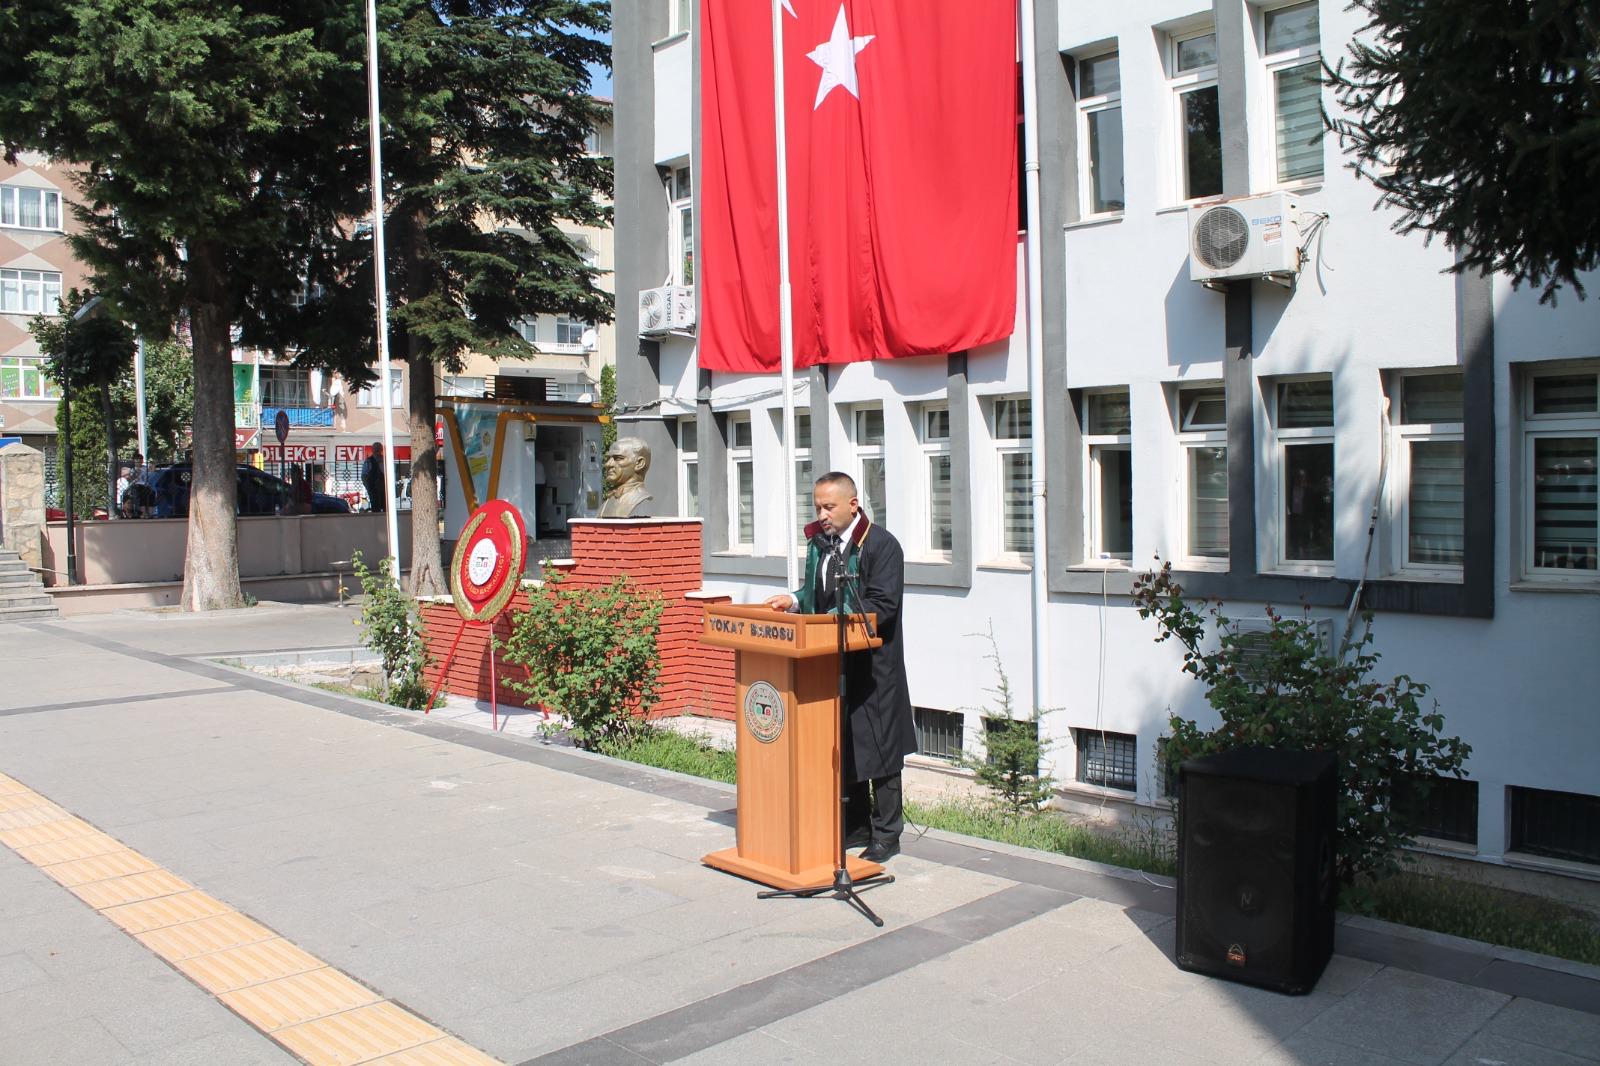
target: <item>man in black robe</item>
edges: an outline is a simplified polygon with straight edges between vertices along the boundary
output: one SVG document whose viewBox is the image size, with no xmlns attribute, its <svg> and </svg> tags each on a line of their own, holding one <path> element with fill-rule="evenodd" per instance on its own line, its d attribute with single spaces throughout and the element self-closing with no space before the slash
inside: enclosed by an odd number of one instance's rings
<svg viewBox="0 0 1600 1066">
<path fill-rule="evenodd" d="M 883 645 L 869 651 L 846 653 L 845 666 L 849 735 L 842 739 L 843 776 L 848 785 L 845 829 L 847 846 L 867 845 L 862 858 L 881 863 L 899 852 L 899 837 L 903 826 L 902 773 L 905 755 L 917 750 L 901 637 L 900 612 L 903 593 L 904 554 L 896 538 L 861 511 L 856 486 L 850 475 L 833 471 L 816 480 L 813 497 L 818 519 L 804 528 L 808 544 L 805 579 L 799 591 L 771 596 L 765 603 L 774 609 L 807 613 L 868 612 L 876 615 L 876 631 Z"/>
</svg>

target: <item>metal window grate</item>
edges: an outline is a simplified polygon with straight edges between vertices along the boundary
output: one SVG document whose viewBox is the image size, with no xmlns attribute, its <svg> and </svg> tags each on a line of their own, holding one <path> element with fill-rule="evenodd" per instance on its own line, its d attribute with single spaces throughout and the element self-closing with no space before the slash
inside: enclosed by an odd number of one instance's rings
<svg viewBox="0 0 1600 1066">
<path fill-rule="evenodd" d="M 1512 786 L 1507 789 L 1510 801 L 1510 850 L 1578 862 L 1600 864 L 1600 796 L 1571 793 Z"/>
<path fill-rule="evenodd" d="M 1074 729 L 1074 735 L 1078 753 L 1077 778 L 1082 783 L 1129 791 L 1137 791 L 1137 738 L 1132 735 L 1085 729 Z"/>
<path fill-rule="evenodd" d="M 930 757 L 954 761 L 961 757 L 963 749 L 963 733 L 964 719 L 961 713 L 918 707 L 914 707 L 913 712 L 919 754 Z"/>
<path fill-rule="evenodd" d="M 1409 781 L 1397 779 L 1393 792 L 1393 806 L 1397 817 L 1408 832 L 1416 836 L 1476 845 L 1478 837 L 1478 782 L 1450 777 L 1432 777 L 1425 796 Z"/>
</svg>

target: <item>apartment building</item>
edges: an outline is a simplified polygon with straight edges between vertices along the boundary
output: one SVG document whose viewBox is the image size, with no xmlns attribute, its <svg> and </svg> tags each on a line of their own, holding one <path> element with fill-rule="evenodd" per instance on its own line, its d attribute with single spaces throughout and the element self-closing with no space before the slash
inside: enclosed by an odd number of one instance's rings
<svg viewBox="0 0 1600 1066">
<path fill-rule="evenodd" d="M 1600 304 L 1565 295 L 1554 308 L 1499 276 L 1451 275 L 1447 249 L 1395 234 L 1370 185 L 1347 169 L 1336 140 L 1320 135 L 1320 108 L 1338 111 L 1317 64 L 1344 53 L 1362 18 L 1341 3 L 1149 0 L 1111 6 L 1034 1 L 1037 51 L 1025 65 L 1037 88 L 1041 205 L 1018 232 L 1019 293 L 1027 293 L 1026 249 L 1038 248 L 1043 387 L 1030 391 L 1025 304 L 1009 341 L 943 355 L 810 368 L 797 376 L 796 501 L 784 501 L 779 377 L 702 371 L 697 364 L 694 301 L 696 182 L 701 140 L 695 3 L 658 0 L 618 8 L 615 31 L 619 385 L 631 431 L 656 450 L 650 490 L 679 513 L 704 517 L 707 584 L 747 603 L 780 588 L 812 474 L 837 467 L 856 476 L 868 511 L 907 547 L 905 634 L 922 757 L 939 760 L 980 745 L 994 679 L 984 658 L 990 626 L 1020 707 L 1035 706 L 1066 803 L 1128 811 L 1164 800 L 1156 756 L 1169 714 L 1216 721 L 1176 650 L 1129 606 L 1134 576 L 1167 559 L 1193 594 L 1221 597 L 1247 628 L 1267 607 L 1308 614 L 1337 643 L 1355 595 L 1374 609 L 1381 673 L 1428 682 L 1449 731 L 1473 744 L 1468 781 L 1440 786 L 1417 823 L 1430 848 L 1486 861 L 1600 876 L 1600 732 L 1592 720 L 1600 680 L 1596 460 L 1600 437 Z M 1033 516 L 1034 481 L 1046 492 L 1042 523 Z M 1033 470 L 1033 434 L 1043 437 L 1044 470 Z"/>
</svg>

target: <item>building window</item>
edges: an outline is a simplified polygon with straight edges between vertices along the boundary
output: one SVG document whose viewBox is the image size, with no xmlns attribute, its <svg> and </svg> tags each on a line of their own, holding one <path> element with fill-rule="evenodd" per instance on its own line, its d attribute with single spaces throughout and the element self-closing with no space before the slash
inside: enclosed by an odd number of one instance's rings
<svg viewBox="0 0 1600 1066">
<path fill-rule="evenodd" d="M 390 369 L 390 403 L 392 407 L 404 409 L 405 405 L 405 397 L 403 385 L 403 371 L 399 369 Z M 382 407 L 382 396 L 378 383 L 375 381 L 361 389 L 358 395 L 358 406 L 372 408 Z M 263 391 L 265 388 L 265 382 L 263 378 Z"/>
<path fill-rule="evenodd" d="M 749 550 L 754 545 L 754 465 L 752 441 L 752 426 L 749 414 L 738 414 L 729 417 L 729 485 L 732 495 L 730 510 L 732 546 Z"/>
<path fill-rule="evenodd" d="M 811 454 L 811 420 L 809 411 L 797 408 L 794 412 L 795 440 L 794 448 L 795 462 L 795 535 L 803 541 L 803 527 L 816 518 L 813 481 L 815 477 Z M 781 443 L 782 437 L 782 410 L 778 409 L 773 412 L 775 430 Z"/>
<path fill-rule="evenodd" d="M 683 504 L 682 511 L 685 516 L 697 516 L 701 514 L 700 507 L 698 467 L 698 424 L 694 416 L 678 418 L 679 494 Z"/>
<path fill-rule="evenodd" d="M 872 522 L 888 527 L 886 472 L 884 449 L 884 415 L 882 406 L 852 408 L 852 438 L 857 466 L 858 495 L 862 505 Z"/>
<path fill-rule="evenodd" d="M 1402 570 L 1426 570 L 1461 571 L 1464 555 L 1464 493 L 1463 378 L 1459 372 L 1407 375 L 1398 379 L 1399 398 L 1391 451 L 1393 466 L 1391 520 L 1396 537 L 1396 561 Z"/>
<path fill-rule="evenodd" d="M 58 272 L 6 269 L 0 269 L 0 312 L 19 314 L 58 314 L 62 292 L 62 275 Z"/>
<path fill-rule="evenodd" d="M 1275 446 L 1278 474 L 1278 562 L 1286 566 L 1322 568 L 1333 562 L 1335 497 L 1332 382 L 1326 378 L 1277 382 L 1273 393 Z"/>
<path fill-rule="evenodd" d="M 517 333 L 525 342 L 531 345 L 537 345 L 539 338 L 538 318 L 527 318 L 518 321 L 513 325 Z"/>
<path fill-rule="evenodd" d="M 1320 179 L 1323 174 L 1322 145 L 1323 128 L 1320 95 L 1322 86 L 1318 2 L 1314 1 L 1266 10 L 1262 15 L 1263 51 L 1272 99 L 1276 178 L 1281 183 Z"/>
<path fill-rule="evenodd" d="M 1185 518 L 1183 555 L 1192 559 L 1227 560 L 1229 553 L 1227 440 L 1225 389 L 1220 385 L 1181 387 L 1177 392 L 1176 424 L 1183 457 L 1184 509 Z"/>
<path fill-rule="evenodd" d="M 1021 556 L 1030 555 L 1033 549 L 1031 442 L 1032 438 L 1031 400 L 1026 398 L 1001 398 L 992 403 L 992 435 L 996 453 L 1001 525 L 1000 549 L 1003 553 Z"/>
<path fill-rule="evenodd" d="M 1132 561 L 1132 514 L 1131 409 L 1128 389 L 1086 393 L 1084 397 L 1085 442 L 1087 461 L 1087 549 L 1090 559 Z"/>
<path fill-rule="evenodd" d="M 1215 32 L 1209 31 L 1171 37 L 1169 56 L 1169 86 L 1175 97 L 1177 141 L 1177 180 L 1180 199 L 1189 200 L 1221 195 L 1222 191 L 1221 129 L 1217 77 L 1217 50 Z"/>
<path fill-rule="evenodd" d="M 555 317 L 555 339 L 557 345 L 576 348 L 582 348 L 584 344 L 584 333 L 591 328 L 591 324 L 565 315 Z"/>
<path fill-rule="evenodd" d="M 1080 139 L 1087 149 L 1081 153 L 1081 184 L 1085 191 L 1084 213 L 1093 215 L 1123 211 L 1125 206 L 1119 57 L 1116 51 L 1078 61 L 1078 105 L 1080 117 Z"/>
<path fill-rule="evenodd" d="M 269 408 L 302 408 L 311 407 L 309 375 L 307 371 L 290 367 L 261 365 L 259 369 L 259 388 L 262 406 Z"/>
<path fill-rule="evenodd" d="M 1529 576 L 1594 578 L 1597 570 L 1597 517 L 1600 511 L 1597 491 L 1597 459 L 1600 454 L 1600 368 L 1592 365 L 1536 370 L 1527 377 L 1523 403 L 1524 565 Z"/>
<path fill-rule="evenodd" d="M 1475 845 L 1478 837 L 1478 782 L 1434 775 L 1426 780 L 1426 789 L 1404 778 L 1395 780 L 1392 796 L 1393 807 L 1399 820 L 1407 832 L 1415 836 Z"/>
<path fill-rule="evenodd" d="M 694 262 L 694 243 L 693 192 L 691 170 L 687 165 L 673 170 L 668 180 L 671 202 L 672 284 L 684 286 L 693 285 L 695 277 Z"/>
<path fill-rule="evenodd" d="M 669 32 L 673 35 L 682 34 L 691 32 L 695 0 L 671 0 L 671 24 Z"/>
<path fill-rule="evenodd" d="M 918 754 L 943 760 L 958 761 L 962 757 L 964 717 L 961 713 L 914 706 L 913 715 L 916 732 Z"/>
<path fill-rule="evenodd" d="M 446 375 L 443 378 L 443 396 L 450 397 L 482 398 L 486 392 L 486 378 L 474 376 Z"/>
<path fill-rule="evenodd" d="M 1073 729 L 1074 741 L 1077 751 L 1077 779 L 1079 783 L 1133 792 L 1137 792 L 1137 741 L 1136 736 L 1093 729 Z"/>
<path fill-rule="evenodd" d="M 926 508 L 925 550 L 937 555 L 953 551 L 952 463 L 949 407 L 944 405 L 928 405 L 920 409 L 918 427 L 925 479 L 924 499 Z"/>
<path fill-rule="evenodd" d="M 1600 796 L 1512 786 L 1507 788 L 1510 804 L 1509 851 L 1584 863 L 1600 864 Z"/>
<path fill-rule="evenodd" d="M 45 376 L 43 359 L 35 357 L 0 356 L 0 399 L 59 399 L 60 389 Z"/>
<path fill-rule="evenodd" d="M 7 185 L 0 187 L 0 227 L 51 230 L 61 230 L 61 194 L 56 191 Z"/>
</svg>

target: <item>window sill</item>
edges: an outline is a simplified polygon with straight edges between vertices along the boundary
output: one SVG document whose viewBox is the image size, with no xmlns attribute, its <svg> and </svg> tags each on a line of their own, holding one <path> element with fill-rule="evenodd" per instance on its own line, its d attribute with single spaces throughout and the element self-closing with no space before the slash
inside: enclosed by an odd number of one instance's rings
<svg viewBox="0 0 1600 1066">
<path fill-rule="evenodd" d="M 680 31 L 669 35 L 652 43 L 651 47 L 653 51 L 668 46 L 690 36 L 689 31 Z"/>
<path fill-rule="evenodd" d="M 1557 579 L 1524 578 L 1509 584 L 1509 590 L 1516 592 L 1600 595 L 1600 584 L 1591 579 L 1565 580 Z"/>
<path fill-rule="evenodd" d="M 1336 576 L 1334 565 L 1330 564 L 1325 566 L 1280 566 L 1262 571 L 1263 576 L 1291 578 L 1305 578 L 1328 579 Z"/>
<path fill-rule="evenodd" d="M 712 558 L 750 558 L 755 557 L 755 553 L 752 547 L 737 547 L 709 553 Z"/>
<path fill-rule="evenodd" d="M 1106 214 L 1089 216 L 1073 222 L 1065 223 L 1062 227 L 1064 231 L 1070 231 L 1095 228 L 1119 223 L 1123 221 L 1125 216 L 1124 211 Z"/>
<path fill-rule="evenodd" d="M 1224 198 L 1220 197 L 1207 197 L 1171 204 L 1157 208 L 1154 213 L 1158 215 L 1181 213 L 1187 213 L 1191 208 L 1207 206 L 1223 202 Z"/>
<path fill-rule="evenodd" d="M 1600 865 L 1553 858 L 1517 852 L 1507 851 L 1503 857 L 1505 864 L 1509 866 L 1551 872 L 1593 880 L 1600 880 Z"/>
<path fill-rule="evenodd" d="M 1018 558 L 1000 558 L 978 563 L 976 569 L 989 571 L 1026 573 L 1032 571 L 1032 565 L 1031 561 Z"/>
<path fill-rule="evenodd" d="M 1422 584 L 1461 585 L 1465 582 L 1463 574 L 1459 571 L 1453 573 L 1401 570 L 1383 575 L 1383 580 L 1405 582 L 1412 582 Z"/>
<path fill-rule="evenodd" d="M 906 563 L 938 566 L 951 565 L 953 561 L 953 553 L 945 552 L 939 553 L 930 553 L 917 556 L 908 556 L 904 559 Z"/>
<path fill-rule="evenodd" d="M 1174 564 L 1174 569 L 1181 572 L 1225 574 L 1230 573 L 1230 564 L 1228 560 L 1205 557 L 1187 557 L 1176 560 Z"/>
<path fill-rule="evenodd" d="M 1088 799 L 1098 801 L 1107 799 L 1118 800 L 1133 804 L 1137 804 L 1137 790 L 1128 790 L 1076 781 L 1057 783 L 1056 790 L 1061 796 L 1079 799 Z"/>
<path fill-rule="evenodd" d="M 1110 559 L 1106 560 L 1087 560 L 1072 564 L 1066 569 L 1070 571 L 1094 573 L 1103 572 L 1131 572 L 1132 565 L 1130 560 Z"/>
</svg>

